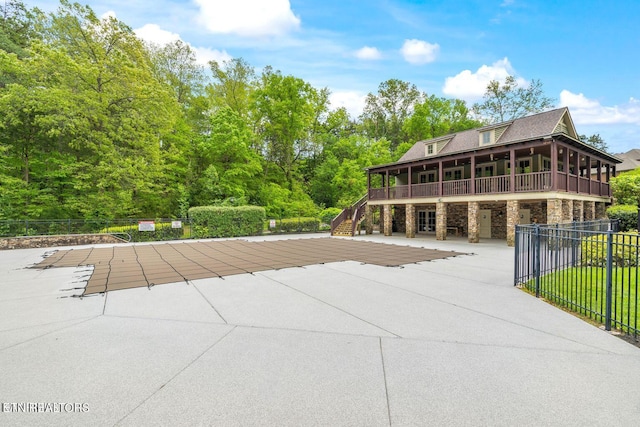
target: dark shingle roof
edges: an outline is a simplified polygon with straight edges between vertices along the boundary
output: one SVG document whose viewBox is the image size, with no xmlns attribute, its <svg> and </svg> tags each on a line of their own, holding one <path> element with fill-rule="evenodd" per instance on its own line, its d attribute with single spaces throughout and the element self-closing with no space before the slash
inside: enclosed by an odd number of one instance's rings
<svg viewBox="0 0 640 427">
<path fill-rule="evenodd" d="M 558 123 L 568 111 L 567 107 L 536 114 L 506 122 L 480 128 L 464 131 L 449 135 L 451 139 L 442 149 L 438 154 L 441 155 L 470 150 L 479 148 L 479 134 L 484 131 L 507 126 L 507 128 L 500 138 L 496 142 L 496 144 L 507 144 L 513 142 L 544 137 L 553 134 Z M 432 140 L 424 140 L 416 142 L 409 151 L 399 159 L 399 162 L 413 160 L 425 157 L 425 145 L 432 141 L 442 140 L 445 137 L 440 137 Z"/>
</svg>

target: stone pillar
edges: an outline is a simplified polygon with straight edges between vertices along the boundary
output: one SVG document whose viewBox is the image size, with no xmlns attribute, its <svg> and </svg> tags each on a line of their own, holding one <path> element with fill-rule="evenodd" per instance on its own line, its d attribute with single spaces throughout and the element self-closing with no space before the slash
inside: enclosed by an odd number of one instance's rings
<svg viewBox="0 0 640 427">
<path fill-rule="evenodd" d="M 447 230 L 447 204 L 443 202 L 436 202 L 436 240 L 446 240 Z"/>
<path fill-rule="evenodd" d="M 591 201 L 585 201 L 584 204 L 584 221 L 590 221 L 595 219 L 595 202 Z"/>
<path fill-rule="evenodd" d="M 392 212 L 391 205 L 383 205 L 384 230 L 384 235 L 387 236 L 391 236 L 392 234 Z"/>
<path fill-rule="evenodd" d="M 373 210 L 372 208 L 368 203 L 365 207 L 365 225 L 366 223 L 365 230 L 366 234 L 373 234 Z"/>
<path fill-rule="evenodd" d="M 595 202 L 595 219 L 604 219 L 606 216 L 606 206 L 604 202 Z"/>
<path fill-rule="evenodd" d="M 507 208 L 507 246 L 515 246 L 515 228 L 519 223 L 520 218 L 519 211 L 519 200 L 508 200 L 506 210 Z"/>
<path fill-rule="evenodd" d="M 477 202 L 468 202 L 468 243 L 479 243 L 480 239 L 480 213 L 479 215 L 480 208 L 480 204 Z"/>
<path fill-rule="evenodd" d="M 584 220 L 584 212 L 583 201 L 574 200 L 573 203 L 573 215 L 574 221 L 581 222 Z"/>
<path fill-rule="evenodd" d="M 573 204 L 574 204 L 573 200 L 562 200 L 562 222 L 569 222 L 573 221 L 573 210 L 574 212 Z"/>
<path fill-rule="evenodd" d="M 406 233 L 406 228 L 405 224 L 406 220 L 406 205 L 395 205 L 393 209 L 393 221 L 396 227 L 395 232 Z"/>
<path fill-rule="evenodd" d="M 405 222 L 406 238 L 415 238 L 416 225 L 415 214 L 415 206 L 412 204 L 407 204 L 405 212 Z"/>
<path fill-rule="evenodd" d="M 562 200 L 558 199 L 548 199 L 547 202 L 547 224 L 557 224 L 562 222 Z"/>
</svg>

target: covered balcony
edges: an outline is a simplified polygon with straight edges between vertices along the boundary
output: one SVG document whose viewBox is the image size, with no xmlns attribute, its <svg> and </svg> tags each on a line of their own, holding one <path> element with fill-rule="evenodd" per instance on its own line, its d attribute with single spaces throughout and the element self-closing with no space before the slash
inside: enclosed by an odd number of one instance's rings
<svg viewBox="0 0 640 427">
<path fill-rule="evenodd" d="M 399 163 L 368 168 L 368 197 L 370 202 L 390 200 L 444 198 L 442 197 L 489 195 L 512 193 L 551 192 L 566 192 L 606 198 L 612 197 L 608 180 L 614 173 L 616 164 L 557 140 L 549 140 L 522 144 L 439 157 L 421 159 L 403 164 Z"/>
</svg>

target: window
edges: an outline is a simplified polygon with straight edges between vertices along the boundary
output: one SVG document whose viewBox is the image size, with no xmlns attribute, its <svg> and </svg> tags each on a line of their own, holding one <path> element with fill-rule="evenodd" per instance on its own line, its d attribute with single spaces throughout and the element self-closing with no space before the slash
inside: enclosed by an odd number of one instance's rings
<svg viewBox="0 0 640 427">
<path fill-rule="evenodd" d="M 493 143 L 492 132 L 494 131 L 488 130 L 490 131 L 485 131 L 480 134 L 480 145 L 486 145 L 491 144 Z"/>
<path fill-rule="evenodd" d="M 445 181 L 456 180 L 461 180 L 462 178 L 463 172 L 463 168 L 462 167 L 458 168 L 448 169 L 444 171 L 444 179 Z"/>
<path fill-rule="evenodd" d="M 427 147 L 427 154 L 429 155 L 434 154 L 434 144 L 429 144 Z"/>
<path fill-rule="evenodd" d="M 530 173 L 532 172 L 531 165 L 531 158 L 528 158 L 524 159 L 519 159 L 517 163 L 516 173 L 522 174 L 523 173 Z"/>
</svg>

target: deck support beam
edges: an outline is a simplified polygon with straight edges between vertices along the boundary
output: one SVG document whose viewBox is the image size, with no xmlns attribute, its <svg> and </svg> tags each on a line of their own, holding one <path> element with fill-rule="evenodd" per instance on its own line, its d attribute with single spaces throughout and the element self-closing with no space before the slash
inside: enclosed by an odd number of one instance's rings
<svg viewBox="0 0 640 427">
<path fill-rule="evenodd" d="M 406 221 L 405 219 L 406 238 L 415 238 L 416 231 L 415 208 L 415 204 L 406 204 L 405 215 Z"/>
<path fill-rule="evenodd" d="M 480 206 L 479 202 L 468 202 L 468 243 L 479 243 L 480 239 Z"/>
<path fill-rule="evenodd" d="M 436 240 L 446 240 L 447 230 L 447 204 L 443 202 L 436 202 Z"/>
<path fill-rule="evenodd" d="M 508 200 L 506 208 L 507 212 L 507 246 L 515 246 L 515 239 L 516 233 L 515 227 L 519 224 L 520 220 L 519 209 L 519 200 Z"/>
</svg>

